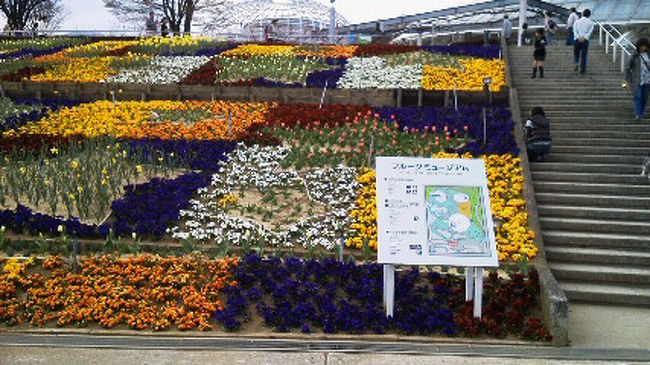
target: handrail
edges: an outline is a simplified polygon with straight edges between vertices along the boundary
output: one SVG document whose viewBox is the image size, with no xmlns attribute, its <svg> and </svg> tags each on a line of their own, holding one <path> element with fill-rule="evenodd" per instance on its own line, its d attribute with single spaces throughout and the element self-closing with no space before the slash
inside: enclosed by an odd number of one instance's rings
<svg viewBox="0 0 650 365">
<path fill-rule="evenodd" d="M 625 72 L 626 65 L 625 64 L 625 55 L 631 58 L 632 54 L 621 42 L 621 39 L 632 46 L 635 50 L 636 48 L 632 42 L 630 41 L 615 28 L 611 24 L 610 27 L 620 36 L 616 37 L 613 35 L 611 31 L 606 28 L 607 23 L 602 23 L 596 20 L 595 24 L 599 27 L 599 45 L 603 45 L 603 33 L 605 37 L 605 52 L 607 55 L 611 44 L 612 49 L 613 59 L 614 64 L 616 62 L 617 50 L 620 46 L 620 68 L 621 72 Z"/>
<path fill-rule="evenodd" d="M 604 26 L 609 26 L 611 31 L 615 32 L 618 38 L 616 39 L 620 39 L 624 41 L 630 46 L 635 49 L 636 49 L 636 46 L 628 39 L 615 27 L 612 24 L 608 23 L 603 23 Z"/>
</svg>

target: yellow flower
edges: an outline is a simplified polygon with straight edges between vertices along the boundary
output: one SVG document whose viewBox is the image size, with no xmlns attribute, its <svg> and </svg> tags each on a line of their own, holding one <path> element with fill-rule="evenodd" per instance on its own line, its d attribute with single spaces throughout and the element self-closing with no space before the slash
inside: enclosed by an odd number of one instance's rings
<svg viewBox="0 0 650 365">
<path fill-rule="evenodd" d="M 474 58 L 458 60 L 461 65 L 461 69 L 450 67 L 444 67 L 432 65 L 424 65 L 423 74 L 422 87 L 426 90 L 452 90 L 455 86 L 457 90 L 478 91 L 483 91 L 484 78 L 491 78 L 490 90 L 495 91 L 499 91 L 505 84 L 505 64 L 503 60 L 496 59 L 490 60 Z"/>
<path fill-rule="evenodd" d="M 227 195 L 223 195 L 221 199 L 218 201 L 218 205 L 221 207 L 226 207 L 237 202 L 237 198 L 234 195 L 230 194 L 225 194 Z"/>
<path fill-rule="evenodd" d="M 71 166 L 73 169 L 77 169 L 79 166 L 79 165 L 78 161 L 74 160 L 71 162 Z"/>
<path fill-rule="evenodd" d="M 136 165 L 136 170 L 138 173 L 142 173 L 143 170 L 142 165 Z"/>
<path fill-rule="evenodd" d="M 52 147 L 50 150 L 51 154 L 58 154 L 58 149 L 56 147 Z"/>
<path fill-rule="evenodd" d="M 26 171 L 25 167 L 20 167 L 20 168 L 19 170 L 22 175 L 25 175 Z"/>
<path fill-rule="evenodd" d="M 82 186 L 78 186 L 77 189 L 78 192 L 81 193 L 82 193 L 84 189 L 83 188 Z"/>
</svg>

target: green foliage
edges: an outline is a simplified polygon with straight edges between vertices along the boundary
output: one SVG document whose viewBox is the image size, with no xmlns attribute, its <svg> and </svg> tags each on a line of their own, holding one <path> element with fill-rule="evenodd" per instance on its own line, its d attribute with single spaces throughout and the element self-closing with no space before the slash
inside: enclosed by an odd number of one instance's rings
<svg viewBox="0 0 650 365">
<path fill-rule="evenodd" d="M 460 138 L 451 138 L 447 140 L 444 133 L 418 132 L 406 132 L 392 124 L 376 119 L 368 119 L 332 128 L 331 127 L 307 128 L 295 127 L 291 129 L 274 128 L 264 129 L 292 147 L 291 153 L 281 163 L 283 168 L 288 168 L 292 166 L 299 170 L 303 168 L 334 166 L 341 164 L 352 167 L 368 167 L 368 154 L 373 162 L 376 155 L 391 156 L 416 156 L 429 157 L 437 152 L 446 150 L 450 147 L 459 145 L 464 141 Z"/>
<path fill-rule="evenodd" d="M 219 57 L 218 62 L 219 67 L 216 77 L 217 82 L 248 80 L 264 77 L 265 79 L 289 83 L 297 83 L 305 84 L 307 74 L 313 71 L 324 69 L 329 67 L 322 59 L 310 57 L 299 58 L 292 55 L 273 55 L 271 56 L 258 56 L 247 58 L 241 58 L 235 57 L 229 58 Z"/>
<path fill-rule="evenodd" d="M 95 138 L 63 146 L 54 147 L 36 154 L 17 151 L 5 155 L 0 161 L 0 170 L 7 171 L 0 176 L 0 207 L 12 208 L 9 204 L 24 204 L 34 207 L 46 207 L 51 215 L 61 215 L 64 210 L 68 216 L 76 216 L 83 220 L 89 220 L 100 224 L 108 215 L 112 201 L 122 196 L 124 185 L 132 184 L 143 178 L 147 180 L 160 175 L 170 177 L 175 167 L 173 159 L 168 156 L 158 156 L 151 154 L 145 157 L 140 151 L 129 153 L 124 146 L 110 138 Z"/>
</svg>

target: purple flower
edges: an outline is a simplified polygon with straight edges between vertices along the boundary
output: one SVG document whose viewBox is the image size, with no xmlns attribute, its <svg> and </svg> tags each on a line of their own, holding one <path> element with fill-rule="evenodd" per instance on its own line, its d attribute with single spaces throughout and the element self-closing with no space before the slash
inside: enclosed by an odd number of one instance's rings
<svg viewBox="0 0 650 365">
<path fill-rule="evenodd" d="M 190 199 L 197 189 L 209 185 L 211 175 L 206 173 L 189 173 L 170 180 L 155 178 L 146 183 L 126 186 L 124 197 L 113 202 L 111 206 L 114 230 L 116 234 L 121 235 L 135 232 L 141 235 L 149 235 L 155 237 L 159 237 L 163 235 L 168 227 L 178 223 L 180 210 L 188 207 Z"/>
<path fill-rule="evenodd" d="M 490 45 L 486 46 L 482 45 L 452 45 L 448 46 L 422 46 L 422 50 L 433 53 L 438 53 L 452 55 L 464 56 L 489 59 L 500 58 L 500 46 L 496 45 Z"/>
</svg>

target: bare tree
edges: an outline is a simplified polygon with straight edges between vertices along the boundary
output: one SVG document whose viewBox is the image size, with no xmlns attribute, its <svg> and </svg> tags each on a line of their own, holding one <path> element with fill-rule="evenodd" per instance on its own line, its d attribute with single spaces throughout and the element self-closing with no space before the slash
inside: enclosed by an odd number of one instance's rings
<svg viewBox="0 0 650 365">
<path fill-rule="evenodd" d="M 143 23 L 152 10 L 157 17 L 166 19 L 169 25 L 170 30 L 175 34 L 180 34 L 182 25 L 183 32 L 187 33 L 191 32 L 192 21 L 196 12 L 201 11 L 202 0 L 104 0 L 105 6 L 118 17 L 123 20 L 131 22 Z"/>
<path fill-rule="evenodd" d="M 40 26 L 39 29 L 52 30 L 59 29 L 62 23 L 69 15 L 69 13 L 62 3 L 62 0 L 47 0 L 36 9 L 32 17 L 33 21 L 38 20 Z"/>
<path fill-rule="evenodd" d="M 13 30 L 25 30 L 27 26 L 37 21 L 47 23 L 48 20 L 54 20 L 59 12 L 63 10 L 60 0 L 0 0 L 0 10 L 6 18 L 9 26 Z"/>
</svg>

